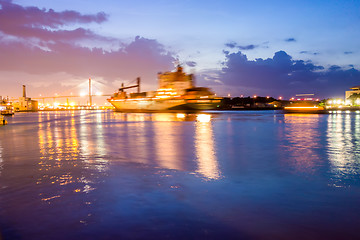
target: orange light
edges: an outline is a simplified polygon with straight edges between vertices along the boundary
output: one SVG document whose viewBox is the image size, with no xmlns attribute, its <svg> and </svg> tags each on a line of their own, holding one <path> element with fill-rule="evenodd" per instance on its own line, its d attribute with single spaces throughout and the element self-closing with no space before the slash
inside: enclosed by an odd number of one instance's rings
<svg viewBox="0 0 360 240">
<path fill-rule="evenodd" d="M 324 109 L 321 107 L 314 106 L 312 107 L 286 107 L 283 109 L 304 109 L 313 110 Z"/>
</svg>

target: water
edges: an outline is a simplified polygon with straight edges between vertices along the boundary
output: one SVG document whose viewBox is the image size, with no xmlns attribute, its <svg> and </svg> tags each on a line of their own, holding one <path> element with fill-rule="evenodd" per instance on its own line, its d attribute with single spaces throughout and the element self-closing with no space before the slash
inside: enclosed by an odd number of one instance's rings
<svg viewBox="0 0 360 240">
<path fill-rule="evenodd" d="M 107 111 L 77 111 L 63 112 L 17 113 L 14 117 L 8 118 L 9 125 L 0 126 L 0 232 L 3 239 L 338 239 L 359 239 L 360 209 L 360 114 L 343 112 L 321 115 L 311 114 L 307 115 L 283 114 L 274 111 L 234 112 L 195 114 L 126 114 Z"/>
</svg>

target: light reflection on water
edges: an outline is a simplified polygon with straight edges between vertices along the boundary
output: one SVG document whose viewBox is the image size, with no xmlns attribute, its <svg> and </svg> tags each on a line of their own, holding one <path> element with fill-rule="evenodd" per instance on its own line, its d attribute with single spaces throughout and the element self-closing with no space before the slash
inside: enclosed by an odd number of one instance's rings
<svg viewBox="0 0 360 240">
<path fill-rule="evenodd" d="M 1 177 L 1 173 L 3 168 L 3 163 L 2 152 L 3 150 L 1 144 L 1 140 L 0 142 L 0 175 Z"/>
<path fill-rule="evenodd" d="M 156 156 L 157 156 L 157 161 L 161 167 L 165 168 L 170 169 L 182 170 L 182 164 L 179 158 L 179 151 L 181 151 L 181 142 L 177 139 L 178 135 L 176 124 L 176 122 L 168 121 L 165 119 L 166 115 L 163 115 L 160 121 L 165 121 L 160 124 L 155 124 L 154 127 Z"/>
<path fill-rule="evenodd" d="M 211 115 L 199 114 L 197 117 L 195 136 L 195 145 L 196 153 L 198 164 L 198 169 L 197 171 L 205 177 L 211 179 L 217 179 L 220 177 L 220 173 L 217 160 L 213 133 L 211 119 Z"/>
<path fill-rule="evenodd" d="M 285 150 L 289 156 L 285 160 L 293 167 L 295 171 L 300 172 L 315 173 L 313 172 L 317 170 L 316 166 L 321 159 L 316 150 L 321 147 L 320 142 L 320 132 L 318 131 L 319 125 L 319 115 L 305 114 L 285 114 L 284 117 L 285 126 L 284 133 L 284 137 L 286 141 L 285 145 L 283 146 Z"/>
<path fill-rule="evenodd" d="M 360 114 L 348 113 L 337 113 L 326 115 L 286 115 L 269 112 L 243 112 L 188 114 L 117 113 L 102 111 L 81 111 L 77 112 L 48 112 L 16 114 L 0 132 L 0 231 L 11 239 L 20 235 L 35 239 L 61 239 L 100 239 L 105 235 L 120 239 L 148 237 L 150 232 L 153 239 L 159 239 L 165 233 L 170 238 L 195 239 L 231 239 L 289 239 L 289 235 L 312 239 L 320 238 L 317 232 L 329 233 L 326 239 L 330 239 L 339 232 L 345 240 L 347 234 L 356 235 L 359 222 L 351 213 L 360 212 L 356 199 L 359 199 Z M 351 186 L 351 188 L 336 188 L 339 186 Z"/>
<path fill-rule="evenodd" d="M 344 185 L 343 180 L 351 179 L 354 176 L 359 176 L 360 171 L 360 116 L 358 113 L 355 115 L 347 113 L 329 115 L 327 121 L 327 130 L 326 134 L 327 138 L 327 146 L 329 157 L 329 161 L 331 165 L 331 171 L 334 176 L 335 183 L 338 187 Z"/>
</svg>

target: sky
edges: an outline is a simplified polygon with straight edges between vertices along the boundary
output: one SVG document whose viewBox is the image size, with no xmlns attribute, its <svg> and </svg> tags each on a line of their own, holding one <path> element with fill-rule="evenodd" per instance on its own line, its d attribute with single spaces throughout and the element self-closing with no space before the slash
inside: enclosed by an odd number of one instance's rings
<svg viewBox="0 0 360 240">
<path fill-rule="evenodd" d="M 148 1 L 142 0 L 70 0 L 0 0 L 0 96 L 20 97 L 22 93 L 21 85 L 26 85 L 28 96 L 35 98 L 40 95 L 45 96 L 79 94 L 87 91 L 86 80 L 90 78 L 95 82 L 94 91 L 111 94 L 123 83 L 130 84 L 137 76 L 142 78 L 142 90 L 147 91 L 157 89 L 157 73 L 174 70 L 174 66 L 180 63 L 187 72 L 195 75 L 197 85 L 209 87 L 220 96 L 268 96 L 290 98 L 298 94 L 313 93 L 317 98 L 344 97 L 344 92 L 353 86 L 360 85 L 360 0 L 339 0 L 265 1 L 255 0 L 251 1 L 233 0 L 216 1 L 210 0 L 187 0 L 179 1 L 157 0 Z"/>
</svg>

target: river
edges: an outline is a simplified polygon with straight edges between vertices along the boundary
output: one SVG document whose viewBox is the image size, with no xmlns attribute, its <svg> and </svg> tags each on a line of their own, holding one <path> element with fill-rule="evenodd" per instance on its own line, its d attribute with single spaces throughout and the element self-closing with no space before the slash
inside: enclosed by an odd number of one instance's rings
<svg viewBox="0 0 360 240">
<path fill-rule="evenodd" d="M 0 126 L 0 239 L 237 239 L 359 239 L 360 211 L 360 112 L 339 112 L 328 114 L 285 114 L 275 111 L 254 111 L 210 112 L 198 114 L 166 113 L 120 113 L 109 111 L 60 111 L 52 112 L 17 113 L 12 117 L 7 117 L 8 125 Z"/>
</svg>

